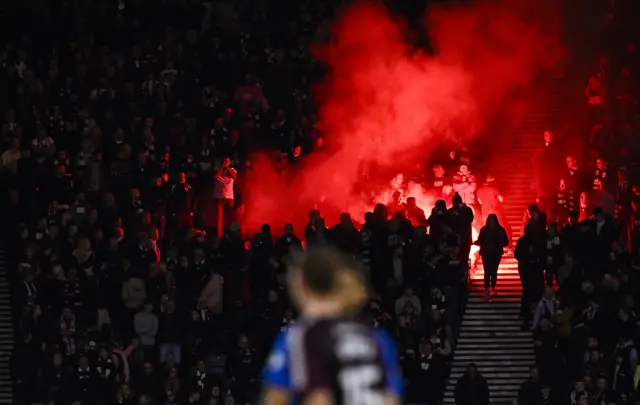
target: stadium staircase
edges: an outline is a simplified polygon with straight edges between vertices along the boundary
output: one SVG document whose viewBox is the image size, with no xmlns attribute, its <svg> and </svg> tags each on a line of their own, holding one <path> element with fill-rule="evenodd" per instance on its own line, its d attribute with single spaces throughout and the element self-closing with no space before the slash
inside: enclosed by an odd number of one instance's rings
<svg viewBox="0 0 640 405">
<path fill-rule="evenodd" d="M 8 274 L 8 267 L 4 253 L 0 247 L 0 404 L 13 404 L 12 385 L 12 381 L 9 369 L 11 354 L 14 344 L 12 313 Z"/>
<path fill-rule="evenodd" d="M 470 273 L 469 296 L 454 350 L 450 376 L 445 389 L 443 404 L 455 404 L 455 386 L 469 363 L 475 363 L 489 385 L 492 405 L 515 400 L 520 383 L 529 377 L 529 368 L 535 364 L 533 334 L 528 330 L 523 330 L 522 321 L 519 316 L 521 288 L 516 261 L 511 252 L 504 256 L 500 266 L 497 289 L 498 295 L 489 301 L 485 300 L 483 281 L 484 274 L 481 263 Z M 565 117 L 561 82 L 559 78 L 552 80 L 544 102 L 526 109 L 516 122 L 498 166 L 504 168 L 496 177 L 504 197 L 504 214 L 512 230 L 512 242 L 514 246 L 522 231 L 522 220 L 525 209 L 535 200 L 535 194 L 531 187 L 532 157 L 541 145 L 543 133 L 550 126 L 554 129 Z"/>
</svg>

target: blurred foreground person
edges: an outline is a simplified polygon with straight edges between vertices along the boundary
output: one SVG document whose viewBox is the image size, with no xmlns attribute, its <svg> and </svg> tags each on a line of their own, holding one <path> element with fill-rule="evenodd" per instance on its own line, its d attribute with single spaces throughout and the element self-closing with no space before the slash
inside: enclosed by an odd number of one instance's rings
<svg viewBox="0 0 640 405">
<path fill-rule="evenodd" d="M 402 379 L 399 372 L 394 345 L 391 339 L 380 331 L 357 321 L 353 315 L 365 304 L 366 296 L 364 285 L 354 270 L 348 267 L 340 256 L 331 250 L 319 249 L 295 258 L 289 268 L 288 279 L 289 291 L 300 313 L 298 320 L 276 338 L 263 374 L 264 391 L 264 405 L 283 405 L 292 403 L 308 405 L 397 405 L 402 391 Z"/>
</svg>

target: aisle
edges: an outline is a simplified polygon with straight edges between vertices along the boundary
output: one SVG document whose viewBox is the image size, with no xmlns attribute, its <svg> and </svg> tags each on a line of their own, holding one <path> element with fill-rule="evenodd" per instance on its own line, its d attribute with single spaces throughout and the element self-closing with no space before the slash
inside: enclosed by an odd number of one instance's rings
<svg viewBox="0 0 640 405">
<path fill-rule="evenodd" d="M 519 384 L 528 377 L 530 368 L 535 362 L 533 336 L 531 332 L 522 330 L 522 323 L 519 316 L 521 286 L 517 271 L 517 265 L 512 256 L 506 256 L 500 266 L 497 290 L 499 295 L 490 301 L 485 300 L 483 281 L 484 273 L 481 265 L 473 274 L 470 286 L 470 294 L 454 353 L 451 374 L 445 390 L 444 404 L 453 404 L 455 385 L 469 363 L 475 363 L 489 385 L 492 405 L 516 399 Z"/>
<path fill-rule="evenodd" d="M 529 377 L 529 368 L 535 364 L 533 335 L 530 331 L 522 329 L 522 322 L 519 316 L 521 289 L 516 260 L 510 255 L 504 257 L 500 267 L 497 288 L 498 296 L 489 302 L 484 298 L 483 271 L 481 265 L 471 276 L 470 295 L 453 355 L 452 371 L 445 391 L 444 404 L 455 404 L 454 395 L 455 385 L 469 363 L 476 363 L 483 376 L 487 379 L 491 393 L 491 403 L 496 404 L 514 400 L 521 382 Z M 532 186 L 533 164 L 532 158 L 543 145 L 543 135 L 545 130 L 559 131 L 558 136 L 562 137 L 560 125 L 571 122 L 566 87 L 561 76 L 547 77 L 546 82 L 532 91 L 529 99 L 537 101 L 522 112 L 504 145 L 496 166 L 503 169 L 495 173 L 498 187 L 504 197 L 504 215 L 512 231 L 512 247 L 521 235 L 523 214 L 536 197 Z"/>
</svg>

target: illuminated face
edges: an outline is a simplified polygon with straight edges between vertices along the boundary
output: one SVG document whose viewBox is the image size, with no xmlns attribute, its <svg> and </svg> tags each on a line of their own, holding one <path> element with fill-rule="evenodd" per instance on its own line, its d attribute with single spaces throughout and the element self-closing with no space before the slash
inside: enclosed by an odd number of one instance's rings
<svg viewBox="0 0 640 405">
<path fill-rule="evenodd" d="M 435 166 L 433 169 L 434 176 L 439 178 L 444 177 L 445 172 L 443 167 L 441 166 Z"/>
<path fill-rule="evenodd" d="M 605 168 L 606 164 L 604 160 L 602 159 L 597 159 L 596 162 L 596 166 L 598 170 L 603 170 Z"/>
<path fill-rule="evenodd" d="M 574 157 L 570 156 L 566 158 L 566 163 L 568 168 L 573 168 L 577 166 L 577 161 Z"/>
<path fill-rule="evenodd" d="M 461 175 L 465 175 L 469 174 L 469 171 L 467 165 L 461 165 L 459 170 Z"/>
<path fill-rule="evenodd" d="M 586 192 L 582 192 L 580 196 L 580 203 L 582 204 L 586 204 L 588 199 L 588 196 Z"/>
<path fill-rule="evenodd" d="M 400 192 L 397 191 L 393 193 L 393 201 L 397 204 L 401 203 L 402 199 L 402 196 Z"/>
<path fill-rule="evenodd" d="M 554 136 L 552 132 L 547 130 L 547 131 L 544 132 L 544 141 L 547 142 L 547 143 L 552 141 L 553 137 Z"/>
<path fill-rule="evenodd" d="M 566 183 L 564 179 L 561 179 L 560 182 L 559 186 L 559 190 L 562 191 L 566 190 Z"/>
<path fill-rule="evenodd" d="M 598 179 L 594 181 L 594 186 L 596 190 L 598 190 L 602 191 L 603 187 L 603 186 L 602 182 Z"/>
</svg>

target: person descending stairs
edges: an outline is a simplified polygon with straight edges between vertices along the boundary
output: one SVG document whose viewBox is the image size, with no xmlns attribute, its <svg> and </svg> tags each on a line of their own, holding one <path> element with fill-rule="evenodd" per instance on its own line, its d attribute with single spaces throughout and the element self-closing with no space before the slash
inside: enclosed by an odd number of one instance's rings
<svg viewBox="0 0 640 405">
<path fill-rule="evenodd" d="M 455 387 L 470 363 L 475 363 L 479 372 L 488 382 L 491 404 L 510 402 L 516 399 L 520 384 L 529 377 L 531 367 L 535 365 L 534 341 L 532 331 L 523 328 L 520 312 L 520 301 L 522 289 L 515 259 L 511 252 L 503 257 L 499 268 L 496 291 L 497 295 L 486 299 L 484 287 L 484 270 L 481 263 L 470 275 L 468 300 L 453 355 L 451 374 L 447 382 L 443 404 L 455 404 Z M 557 85 L 560 78 L 552 77 L 542 95 L 537 94 L 530 96 L 538 100 L 545 100 L 526 109 L 516 123 L 509 137 L 509 141 L 500 157 L 497 167 L 503 167 L 502 171 L 495 174 L 498 186 L 504 197 L 503 211 L 504 227 L 510 226 L 512 235 L 511 244 L 514 248 L 517 241 L 522 235 L 522 223 L 523 213 L 536 198 L 531 181 L 533 172 L 532 157 L 543 144 L 543 132 L 563 121 L 567 112 L 563 105 L 562 86 Z"/>
<path fill-rule="evenodd" d="M 535 363 L 533 336 L 531 332 L 522 330 L 522 322 L 519 316 L 521 287 L 515 259 L 510 255 L 504 257 L 500 266 L 496 295 L 489 300 L 484 296 L 484 272 L 481 264 L 471 277 L 469 297 L 455 349 L 450 377 L 447 384 L 443 404 L 455 404 L 455 385 L 463 374 L 469 363 L 475 363 L 480 373 L 488 382 L 492 403 L 502 403 L 515 399 L 521 382 L 528 378 L 530 369 Z"/>
</svg>

